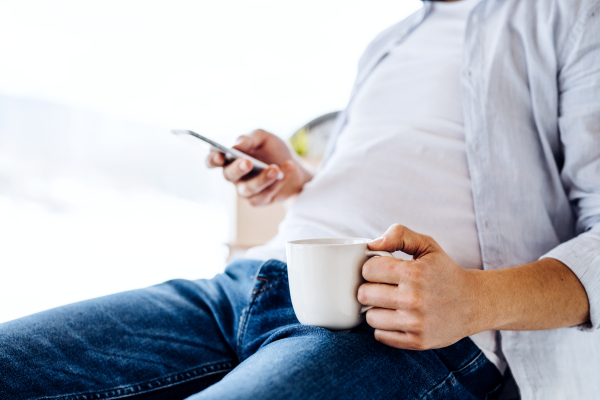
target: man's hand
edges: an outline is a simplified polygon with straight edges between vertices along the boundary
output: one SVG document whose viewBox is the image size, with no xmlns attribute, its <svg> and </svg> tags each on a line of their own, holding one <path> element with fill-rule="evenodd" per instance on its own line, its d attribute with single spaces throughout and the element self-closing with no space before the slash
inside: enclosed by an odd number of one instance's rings
<svg viewBox="0 0 600 400">
<path fill-rule="evenodd" d="M 466 270 L 453 261 L 432 238 L 412 231 L 400 225 L 392 225 L 381 238 L 369 243 L 369 249 L 394 252 L 400 250 L 413 256 L 412 262 L 388 257 L 373 257 L 364 264 L 362 272 L 367 282 L 359 288 L 358 299 L 362 304 L 376 307 L 367 311 L 367 321 L 375 330 L 375 339 L 390 346 L 404 349 L 421 350 L 445 347 L 465 337 L 487 330 L 543 330 L 574 326 L 590 320 L 589 303 L 585 289 L 577 277 L 566 265 L 555 259 L 545 258 L 527 264 L 496 270 Z"/>
<path fill-rule="evenodd" d="M 223 174 L 225 179 L 235 184 L 238 195 L 248 199 L 252 205 L 265 205 L 275 202 L 282 201 L 296 194 L 300 193 L 305 183 L 311 180 L 314 175 L 302 165 L 300 161 L 290 149 L 283 140 L 272 134 L 260 129 L 254 131 L 248 135 L 244 135 L 239 137 L 234 148 L 271 165 L 256 175 L 250 174 L 253 167 L 249 160 L 243 159 L 238 159 L 226 165 L 223 154 L 215 151 L 211 152 L 205 161 L 210 168 L 223 167 Z M 281 180 L 276 179 L 281 170 L 285 177 Z"/>
<path fill-rule="evenodd" d="M 473 288 L 474 281 L 469 270 L 465 270 L 450 258 L 431 237 L 419 234 L 401 225 L 392 225 L 381 238 L 369 243 L 369 249 L 384 251 L 402 251 L 413 256 L 412 262 L 388 257 L 372 257 L 363 266 L 363 277 L 368 281 L 359 288 L 358 299 L 362 304 L 375 307 L 367 312 L 367 323 L 375 329 L 375 338 L 386 345 L 404 349 L 419 350 L 446 347 L 469 335 L 479 332 L 479 328 L 475 323 L 475 292 Z"/>
</svg>

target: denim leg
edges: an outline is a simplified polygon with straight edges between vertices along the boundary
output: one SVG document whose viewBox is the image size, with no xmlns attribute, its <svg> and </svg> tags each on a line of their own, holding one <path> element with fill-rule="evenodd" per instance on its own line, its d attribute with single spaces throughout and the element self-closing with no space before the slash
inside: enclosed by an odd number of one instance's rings
<svg viewBox="0 0 600 400">
<path fill-rule="evenodd" d="M 15 400 L 49 399 L 78 400 L 127 398 L 138 399 L 181 399 L 196 393 L 192 399 L 242 399 L 267 398 L 278 399 L 359 398 L 486 399 L 492 399 L 501 386 L 501 375 L 468 338 L 452 346 L 434 351 L 414 352 L 390 348 L 374 341 L 371 328 L 363 325 L 348 333 L 334 333 L 324 329 L 299 325 L 290 303 L 286 265 L 277 261 L 264 262 L 257 275 L 260 261 L 243 260 L 231 264 L 224 273 L 211 280 L 189 281 L 177 280 L 145 289 L 118 294 L 59 308 L 0 325 L 0 398 Z"/>
<path fill-rule="evenodd" d="M 230 265 L 225 272 L 210 280 L 189 281 L 175 280 L 145 289 L 130 291 L 57 308 L 0 325 L 0 399 L 60 399 L 79 400 L 124 398 L 147 399 L 181 399 L 198 392 L 218 381 L 239 363 L 236 353 L 237 331 L 242 310 L 247 306 L 260 262 L 245 260 Z"/>
<path fill-rule="evenodd" d="M 277 261 L 269 261 L 262 266 L 257 278 L 251 301 L 242 318 L 237 346 L 241 363 L 219 382 L 193 396 L 188 400 L 227 399 L 373 399 L 421 399 L 468 400 L 496 398 L 502 384 L 502 376 L 470 339 L 466 338 L 447 348 L 428 351 L 408 351 L 388 347 L 374 340 L 372 329 L 364 324 L 350 332 L 342 333 L 299 324 L 293 312 L 289 295 L 286 265 Z"/>
</svg>

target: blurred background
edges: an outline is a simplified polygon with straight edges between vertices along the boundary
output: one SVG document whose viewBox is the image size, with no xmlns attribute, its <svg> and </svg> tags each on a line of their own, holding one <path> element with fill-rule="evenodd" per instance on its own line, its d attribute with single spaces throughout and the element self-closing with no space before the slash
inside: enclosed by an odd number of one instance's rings
<svg viewBox="0 0 600 400">
<path fill-rule="evenodd" d="M 230 252 L 226 244 L 236 241 L 239 206 L 232 187 L 223 182 L 220 171 L 208 171 L 203 164 L 207 150 L 181 142 L 168 131 L 173 128 L 193 129 L 229 146 L 239 135 L 261 127 L 286 139 L 313 118 L 345 107 L 354 77 L 357 60 L 374 35 L 421 7 L 419 0 L 312 0 L 297 2 L 266 0 L 74 1 L 60 0 L 0 0 L 0 322 L 71 302 L 155 284 L 172 278 L 209 278 L 222 271 Z"/>
</svg>

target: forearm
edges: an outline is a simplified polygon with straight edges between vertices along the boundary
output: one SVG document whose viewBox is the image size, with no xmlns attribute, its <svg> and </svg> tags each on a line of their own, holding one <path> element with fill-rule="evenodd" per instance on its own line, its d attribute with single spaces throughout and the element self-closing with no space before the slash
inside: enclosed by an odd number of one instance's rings
<svg viewBox="0 0 600 400">
<path fill-rule="evenodd" d="M 472 271 L 477 289 L 477 314 L 481 322 L 480 331 L 492 329 L 503 330 L 543 330 L 574 326 L 589 321 L 589 302 L 584 288 L 577 277 L 566 265 L 554 259 L 548 258 L 503 270 L 484 271 Z"/>
</svg>

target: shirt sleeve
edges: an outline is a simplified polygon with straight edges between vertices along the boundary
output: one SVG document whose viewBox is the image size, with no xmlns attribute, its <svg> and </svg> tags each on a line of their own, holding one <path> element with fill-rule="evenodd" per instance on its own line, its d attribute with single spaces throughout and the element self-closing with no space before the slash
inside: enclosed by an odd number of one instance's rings
<svg viewBox="0 0 600 400">
<path fill-rule="evenodd" d="M 557 259 L 569 267 L 579 279 L 586 291 L 590 306 L 590 321 L 579 327 L 584 330 L 600 329 L 600 4 L 596 1 L 591 2 L 572 30 L 563 54 L 559 54 L 559 73 L 557 77 L 560 94 L 559 113 L 559 127 L 564 156 L 564 163 L 561 172 L 561 178 L 577 218 L 577 228 L 578 236 L 560 245 L 541 257 Z"/>
</svg>

